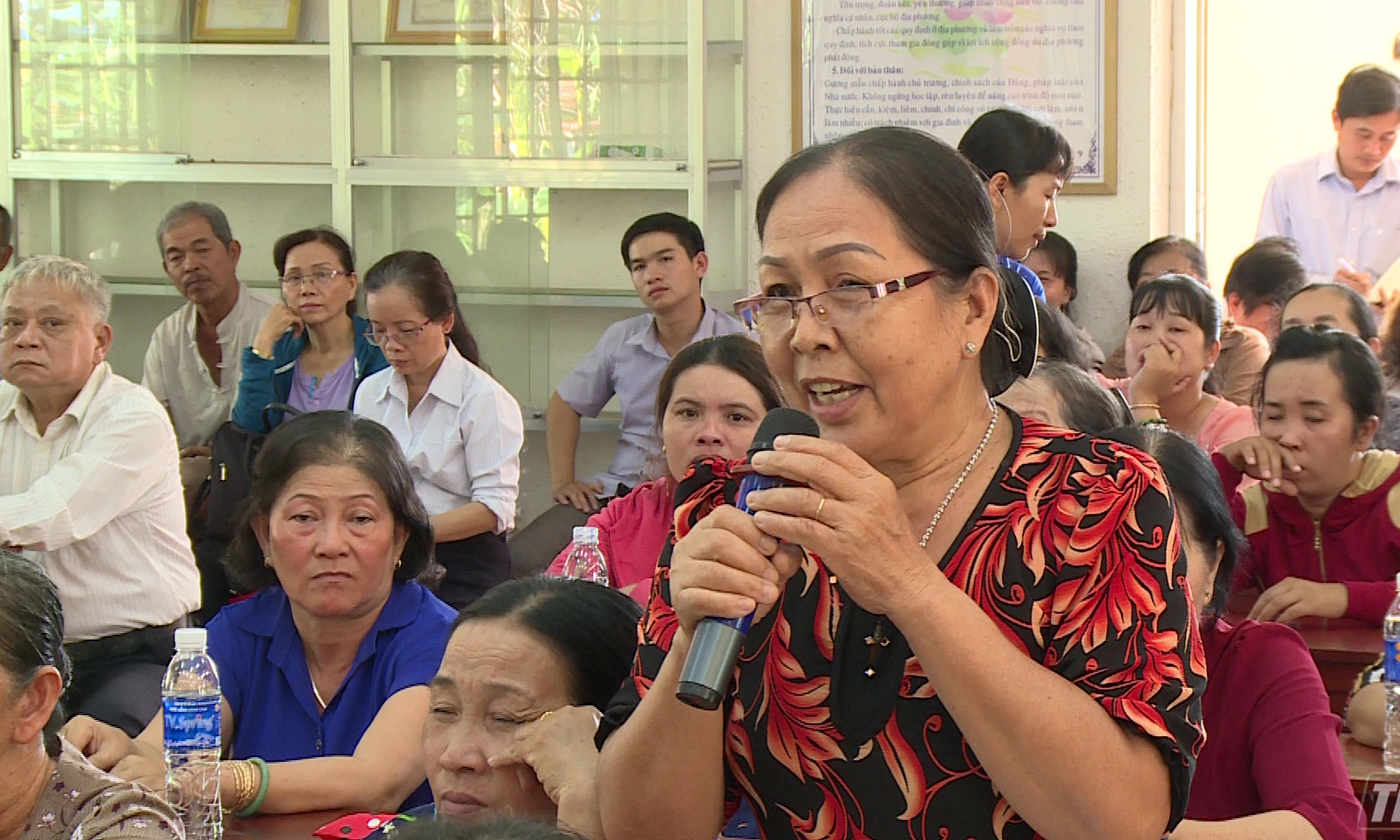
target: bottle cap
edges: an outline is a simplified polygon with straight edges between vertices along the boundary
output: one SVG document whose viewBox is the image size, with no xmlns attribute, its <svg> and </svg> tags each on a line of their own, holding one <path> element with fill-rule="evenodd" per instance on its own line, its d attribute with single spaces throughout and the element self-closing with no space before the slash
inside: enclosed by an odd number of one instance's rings
<svg viewBox="0 0 1400 840">
<path fill-rule="evenodd" d="M 207 645 L 207 632 L 205 628 L 198 627 L 196 628 L 180 628 L 175 631 L 175 646 L 177 651 L 203 651 Z"/>
<path fill-rule="evenodd" d="M 591 544 L 595 545 L 599 542 L 598 528 L 589 526 L 578 526 L 573 529 L 573 542 L 577 544 Z"/>
</svg>

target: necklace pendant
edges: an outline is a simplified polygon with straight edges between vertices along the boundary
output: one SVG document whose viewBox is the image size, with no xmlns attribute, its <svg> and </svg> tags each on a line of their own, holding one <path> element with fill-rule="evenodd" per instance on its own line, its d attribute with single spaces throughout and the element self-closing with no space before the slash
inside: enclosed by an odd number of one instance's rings
<svg viewBox="0 0 1400 840">
<path fill-rule="evenodd" d="M 873 678 L 876 672 L 873 667 L 867 667 L 863 672 L 867 678 Z"/>
<path fill-rule="evenodd" d="M 863 642 L 868 646 L 873 647 L 877 646 L 884 648 L 889 646 L 890 640 L 883 632 L 882 624 L 877 624 L 872 634 L 865 637 Z"/>
</svg>

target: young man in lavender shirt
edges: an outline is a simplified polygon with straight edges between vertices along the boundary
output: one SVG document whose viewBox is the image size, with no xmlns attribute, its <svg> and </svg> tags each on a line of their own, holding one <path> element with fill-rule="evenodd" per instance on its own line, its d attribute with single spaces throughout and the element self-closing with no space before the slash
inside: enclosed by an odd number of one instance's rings
<svg viewBox="0 0 1400 840">
<path fill-rule="evenodd" d="M 622 237 L 621 254 L 647 313 L 612 324 L 580 364 L 560 382 L 546 409 L 546 437 L 553 495 L 556 504 L 510 540 L 515 575 L 541 571 L 570 540 L 572 528 L 581 525 L 607 501 L 645 480 L 647 461 L 660 453 L 653 402 L 661 376 L 674 353 L 696 340 L 745 331 L 737 318 L 709 307 L 701 296 L 701 283 L 709 265 L 702 234 L 696 223 L 674 213 L 658 213 L 639 218 Z M 580 481 L 574 471 L 582 417 L 595 417 L 614 395 L 619 399 L 622 417 L 618 447 L 608 470 Z"/>
</svg>

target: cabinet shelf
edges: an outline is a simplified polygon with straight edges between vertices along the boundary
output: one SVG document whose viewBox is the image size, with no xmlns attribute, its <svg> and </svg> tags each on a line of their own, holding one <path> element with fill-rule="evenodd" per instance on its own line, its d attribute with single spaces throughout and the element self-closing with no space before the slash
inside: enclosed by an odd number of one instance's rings
<svg viewBox="0 0 1400 840">
<path fill-rule="evenodd" d="M 154 56 L 184 56 L 295 57 L 326 58 L 330 56 L 330 45 L 325 43 L 204 43 L 137 41 L 46 41 L 21 39 L 15 41 L 15 50 L 23 48 L 37 54 L 45 55 L 82 54 L 96 51 L 121 53 L 126 52 Z"/>
<path fill-rule="evenodd" d="M 598 289 L 527 289 L 500 287 L 461 287 L 457 288 L 460 304 L 476 306 L 502 306 L 600 308 L 643 310 L 644 306 L 633 291 Z M 180 293 L 166 280 L 149 277 L 108 277 L 108 281 L 114 295 L 125 297 L 179 297 Z M 246 286 L 275 297 L 280 290 L 271 284 L 244 281 Z"/>
<path fill-rule="evenodd" d="M 505 44 L 425 44 L 357 43 L 352 46 L 356 56 L 387 58 L 436 58 L 459 59 L 494 58 L 501 59 L 524 55 L 556 55 L 562 52 L 578 52 L 578 47 L 571 45 L 556 45 L 532 48 L 526 53 Z M 684 42 L 640 42 L 600 43 L 596 45 L 600 53 L 607 57 L 686 57 L 689 46 Z M 742 57 L 743 47 L 742 41 L 710 41 L 706 46 L 708 54 L 715 57 L 726 56 L 736 58 Z"/>
</svg>

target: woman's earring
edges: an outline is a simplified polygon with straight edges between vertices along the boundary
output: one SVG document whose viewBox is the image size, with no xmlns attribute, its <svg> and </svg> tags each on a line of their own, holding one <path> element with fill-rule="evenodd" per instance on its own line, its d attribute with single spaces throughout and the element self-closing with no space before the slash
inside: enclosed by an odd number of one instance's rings
<svg viewBox="0 0 1400 840">
<path fill-rule="evenodd" d="M 976 354 L 977 350 L 977 346 L 972 342 L 967 342 L 964 346 L 965 354 L 970 357 Z"/>
</svg>

